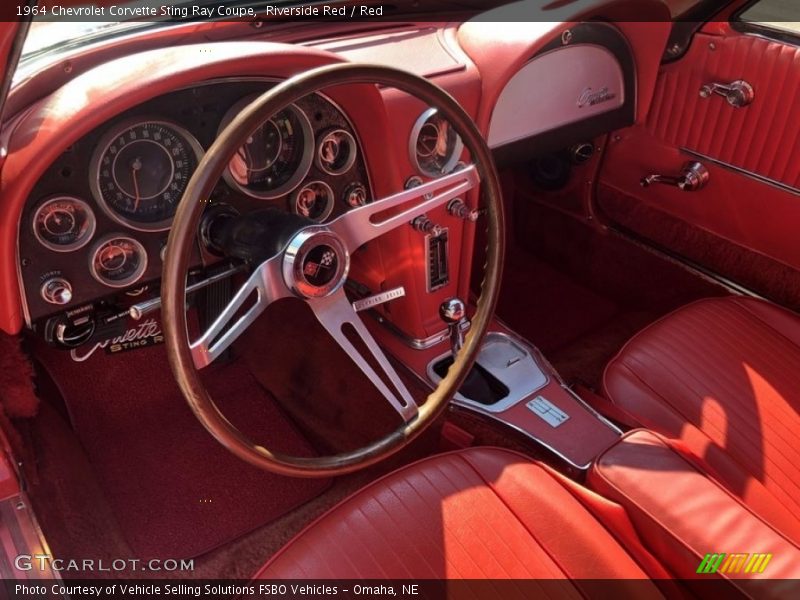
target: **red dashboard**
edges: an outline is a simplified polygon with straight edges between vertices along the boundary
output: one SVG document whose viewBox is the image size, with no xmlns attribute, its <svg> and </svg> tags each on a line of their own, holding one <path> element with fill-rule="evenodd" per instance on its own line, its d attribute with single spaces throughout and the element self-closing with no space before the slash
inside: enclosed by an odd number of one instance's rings
<svg viewBox="0 0 800 600">
<path fill-rule="evenodd" d="M 531 112 L 531 135 L 522 137 L 526 144 L 569 144 L 571 137 L 603 134 L 646 113 L 669 26 L 659 2 L 635 4 L 649 22 L 583 23 L 599 13 L 574 11 L 560 23 L 501 23 L 503 13 L 461 24 L 388 24 L 377 31 L 294 31 L 270 36 L 250 31 L 248 41 L 205 41 L 235 35 L 241 39 L 241 28 L 230 23 L 192 26 L 85 52 L 57 65 L 47 65 L 16 86 L 10 102 L 17 115 L 4 124 L 9 153 L 3 165 L 3 215 L 0 220 L 0 329 L 17 333 L 25 325 L 44 330 L 47 321 L 76 310 L 124 308 L 139 299 L 158 295 L 160 256 L 181 185 L 232 111 L 272 82 L 329 62 L 358 60 L 403 67 L 431 79 L 452 94 L 490 138 L 496 110 L 511 81 L 528 65 L 567 46 L 603 46 L 609 38 L 608 60 L 618 72 L 619 89 L 584 92 L 592 103 L 608 101 L 608 110 L 592 113 L 595 118 L 559 114 L 555 122 L 536 120 L 536 98 L 522 109 Z M 347 211 L 348 206 L 385 196 L 458 167 L 462 149 L 420 101 L 395 91 L 365 85 L 326 89 L 324 97 L 307 98 L 301 106 L 273 118 L 260 135 L 269 142 L 261 159 L 265 175 L 247 179 L 257 170 L 251 163 L 239 174 L 233 165 L 209 201 L 209 210 L 249 211 L 264 206 L 278 207 L 321 222 Z M 405 227 L 363 248 L 353 259 L 353 277 L 361 290 L 371 294 L 403 286 L 407 297 L 382 308 L 382 313 L 407 340 L 422 342 L 441 331 L 436 309 L 446 296 L 467 296 L 474 241 L 481 240 L 479 226 L 442 210 L 427 216 L 437 231 L 446 230 L 447 273 L 431 273 L 430 229 Z M 199 232 L 195 269 L 202 271 L 220 264 L 220 258 Z M 550 91 L 555 107 L 562 93 L 565 106 L 573 106 L 569 96 L 582 82 L 553 80 Z M 609 1 L 603 9 L 610 18 L 629 3 Z M 425 132 L 441 136 L 425 153 Z M 331 147 L 344 148 L 339 157 L 321 158 Z M 51 284 L 55 278 L 69 283 L 69 294 Z M 477 207 L 477 196 L 463 199 L 469 208 Z M 173 45 L 168 38 L 180 36 L 183 45 Z M 150 168 L 150 180 L 137 179 Z"/>
</svg>

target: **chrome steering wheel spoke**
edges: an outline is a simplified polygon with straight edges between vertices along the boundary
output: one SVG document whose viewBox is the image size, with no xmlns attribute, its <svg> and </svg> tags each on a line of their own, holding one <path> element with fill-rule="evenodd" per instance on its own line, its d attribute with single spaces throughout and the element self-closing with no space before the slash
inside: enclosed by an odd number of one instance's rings
<svg viewBox="0 0 800 600">
<path fill-rule="evenodd" d="M 349 251 L 353 252 L 364 244 L 404 224 L 408 224 L 415 218 L 445 204 L 455 198 L 463 195 L 480 184 L 480 178 L 475 165 L 469 165 L 452 173 L 412 188 L 407 189 L 382 199 L 375 200 L 371 203 L 349 211 L 330 223 L 328 227 L 342 239 Z M 376 219 L 376 215 L 416 201 L 410 206 L 383 219 Z"/>
<path fill-rule="evenodd" d="M 306 300 L 318 320 L 340 346 L 369 379 L 406 423 L 413 421 L 418 414 L 418 406 L 400 377 L 347 298 L 343 290 L 339 290 L 328 296 Z M 351 340 L 352 335 L 358 340 L 363 348 L 359 349 Z M 351 337 L 345 332 L 345 326 L 349 326 Z"/>
<path fill-rule="evenodd" d="M 189 344 L 195 367 L 199 369 L 206 367 L 215 360 L 243 333 L 272 302 L 291 294 L 281 275 L 282 253 L 259 265 L 244 284 L 236 293 L 230 302 L 202 335 L 195 341 Z M 248 307 L 248 303 L 255 293 L 254 303 Z"/>
</svg>

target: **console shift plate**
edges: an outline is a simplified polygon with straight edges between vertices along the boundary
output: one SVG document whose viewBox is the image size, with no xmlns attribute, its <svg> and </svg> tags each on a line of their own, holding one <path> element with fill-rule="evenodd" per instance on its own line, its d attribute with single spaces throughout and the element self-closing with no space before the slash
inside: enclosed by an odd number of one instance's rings
<svg viewBox="0 0 800 600">
<path fill-rule="evenodd" d="M 496 413 L 502 412 L 546 386 L 550 380 L 539 366 L 531 353 L 523 343 L 504 333 L 492 332 L 485 337 L 484 343 L 475 362 L 488 372 L 509 389 L 509 394 L 497 403 L 489 405 L 473 401 L 459 393 L 454 396 L 454 403 Z M 427 369 L 428 378 L 437 385 L 442 378 L 434 371 L 434 366 L 450 354 L 449 352 L 439 356 L 429 363 Z"/>
</svg>

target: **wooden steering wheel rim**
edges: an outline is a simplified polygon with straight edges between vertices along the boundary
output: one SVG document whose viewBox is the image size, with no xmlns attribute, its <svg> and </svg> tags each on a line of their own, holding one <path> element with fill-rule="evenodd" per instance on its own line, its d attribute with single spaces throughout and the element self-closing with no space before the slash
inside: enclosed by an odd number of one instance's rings
<svg viewBox="0 0 800 600">
<path fill-rule="evenodd" d="M 275 86 L 253 101 L 222 131 L 204 156 L 190 180 L 176 212 L 170 233 L 164 263 L 161 290 L 163 322 L 168 358 L 176 380 L 191 409 L 204 427 L 227 449 L 250 464 L 278 474 L 301 477 L 324 477 L 345 474 L 381 461 L 408 444 L 441 414 L 464 380 L 473 364 L 494 314 L 501 279 L 504 244 L 503 206 L 499 179 L 490 150 L 475 124 L 455 99 L 437 85 L 405 71 L 386 67 L 348 63 L 320 67 L 296 75 Z M 368 446 L 336 455 L 316 457 L 295 457 L 273 452 L 251 441 L 226 419 L 213 401 L 198 375 L 190 350 L 186 314 L 186 279 L 192 244 L 196 237 L 204 206 L 202 200 L 209 197 L 231 157 L 251 132 L 267 117 L 301 98 L 329 87 L 347 84 L 375 84 L 399 89 L 438 109 L 460 136 L 479 174 L 487 222 L 487 241 L 485 275 L 469 333 L 448 374 L 420 407 L 416 418 Z"/>
</svg>

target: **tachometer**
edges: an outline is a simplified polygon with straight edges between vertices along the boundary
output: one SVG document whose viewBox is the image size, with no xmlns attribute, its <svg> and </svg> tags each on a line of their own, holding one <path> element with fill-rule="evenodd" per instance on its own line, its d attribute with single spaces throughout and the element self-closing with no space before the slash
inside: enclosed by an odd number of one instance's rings
<svg viewBox="0 0 800 600">
<path fill-rule="evenodd" d="M 190 133 L 176 124 L 163 121 L 149 120 L 137 122 L 126 122 L 108 132 L 100 141 L 92 161 L 91 180 L 92 191 L 98 203 L 109 216 L 118 222 L 138 230 L 157 231 L 168 229 L 183 192 L 203 153 L 200 145 Z"/>
<path fill-rule="evenodd" d="M 255 198 L 266 199 L 276 198 L 291 192 L 306 176 L 313 160 L 314 148 L 313 132 L 308 118 L 297 106 L 290 105 L 267 120 L 250 135 L 232 158 L 224 174 L 225 179 L 229 185 Z M 224 116 L 220 125 L 220 132 L 256 97 L 252 96 L 239 101 Z"/>
<path fill-rule="evenodd" d="M 95 231 L 96 223 L 93 211 L 85 201 L 71 196 L 59 196 L 48 199 L 37 208 L 33 218 L 33 232 L 40 243 L 49 249 L 59 252 L 67 252 L 83 247 L 91 238 Z"/>
<path fill-rule="evenodd" d="M 147 255 L 143 246 L 136 240 L 128 236 L 113 234 L 102 239 L 94 246 L 90 260 L 90 270 L 93 277 L 102 284 L 116 288 L 125 287 L 134 283 L 141 278 L 147 268 Z"/>
</svg>

